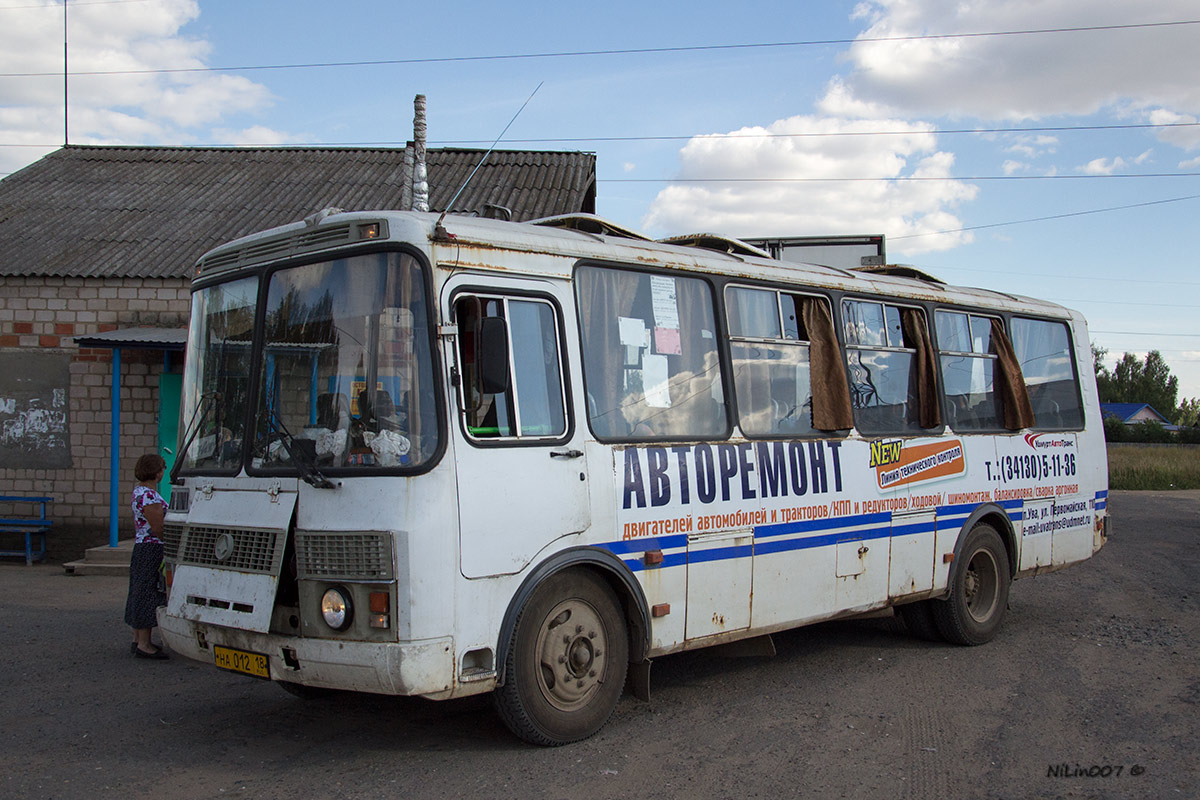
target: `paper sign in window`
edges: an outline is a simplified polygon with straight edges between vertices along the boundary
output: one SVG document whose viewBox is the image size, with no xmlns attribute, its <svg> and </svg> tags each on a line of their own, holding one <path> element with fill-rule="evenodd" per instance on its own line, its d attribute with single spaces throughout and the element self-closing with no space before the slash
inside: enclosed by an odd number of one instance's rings
<svg viewBox="0 0 1200 800">
<path fill-rule="evenodd" d="M 667 358 L 662 355 L 646 355 L 643 359 L 643 373 L 645 400 L 647 406 L 659 408 L 669 408 L 671 404 L 668 381 L 669 371 Z"/>
<path fill-rule="evenodd" d="M 662 355 L 681 355 L 681 346 L 680 331 L 676 328 L 654 328 L 655 352 Z"/>
<path fill-rule="evenodd" d="M 659 276 L 650 276 L 652 304 L 656 328 L 679 329 L 677 302 L 676 284 L 674 278 Z"/>
</svg>

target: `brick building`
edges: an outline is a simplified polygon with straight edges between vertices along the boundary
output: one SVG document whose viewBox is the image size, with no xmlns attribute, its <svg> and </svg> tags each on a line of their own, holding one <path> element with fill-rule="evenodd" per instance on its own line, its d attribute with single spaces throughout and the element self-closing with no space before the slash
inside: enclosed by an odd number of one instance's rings
<svg viewBox="0 0 1200 800">
<path fill-rule="evenodd" d="M 413 148 L 171 148 L 67 146 L 0 181 L 0 494 L 32 494 L 53 496 L 49 559 L 64 562 L 110 539 L 110 506 L 123 539 L 131 535 L 127 497 L 137 456 L 173 446 L 178 419 L 178 385 L 189 310 L 189 275 L 198 256 L 217 244 L 264 228 L 295 221 L 327 206 L 355 210 L 412 207 Z M 595 211 L 595 154 L 495 150 L 456 201 L 452 212 L 529 219 L 565 213 Z M 427 153 L 430 210 L 443 211 L 484 153 L 476 150 L 430 149 Z M 120 433 L 115 483 L 112 457 L 114 428 Z M 119 372 L 118 395 L 113 394 L 114 372 Z M 114 405 L 119 406 L 119 425 L 114 426 Z"/>
</svg>

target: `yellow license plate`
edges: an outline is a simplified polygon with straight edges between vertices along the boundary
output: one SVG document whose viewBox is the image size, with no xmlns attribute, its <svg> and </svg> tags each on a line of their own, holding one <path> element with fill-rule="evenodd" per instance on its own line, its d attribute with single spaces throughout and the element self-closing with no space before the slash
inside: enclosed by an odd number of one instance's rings
<svg viewBox="0 0 1200 800">
<path fill-rule="evenodd" d="M 266 655 L 257 653 L 249 652 L 214 644 L 213 648 L 216 666 L 225 669 L 257 677 L 269 679 L 269 661 Z"/>
</svg>

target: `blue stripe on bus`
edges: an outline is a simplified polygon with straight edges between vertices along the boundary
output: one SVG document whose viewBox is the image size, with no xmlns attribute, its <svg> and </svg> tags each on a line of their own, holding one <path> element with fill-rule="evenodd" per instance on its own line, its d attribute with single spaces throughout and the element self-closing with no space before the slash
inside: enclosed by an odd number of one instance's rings
<svg viewBox="0 0 1200 800">
<path fill-rule="evenodd" d="M 879 527 L 858 532 L 853 538 L 847 538 L 844 533 L 831 534 L 793 539 L 769 541 L 755 545 L 755 555 L 764 555 L 768 554 L 821 547 L 838 544 L 848 541 L 865 541 L 889 537 L 891 528 L 887 527 Z"/>
<path fill-rule="evenodd" d="M 686 534 L 641 538 L 608 542 L 599 545 L 617 555 L 632 553 L 640 553 L 652 550 L 666 550 L 676 548 L 686 547 L 688 538 Z"/>
<path fill-rule="evenodd" d="M 880 512 L 872 514 L 862 514 L 838 518 L 757 526 L 754 530 L 756 538 L 767 538 L 798 533 L 802 533 L 855 526 L 890 522 L 891 512 Z"/>
<path fill-rule="evenodd" d="M 687 551 L 688 536 L 684 534 L 607 542 L 598 545 L 619 556 L 632 572 L 683 566 L 689 563 L 702 563 L 824 547 L 850 541 L 864 541 L 949 530 L 959 527 L 982 504 L 960 504 L 937 507 L 935 519 L 895 525 L 890 511 L 829 519 L 757 526 L 753 530 L 754 544 Z M 1022 499 L 998 502 L 1014 523 L 1024 518 Z M 680 552 L 665 553 L 662 563 L 647 568 L 641 556 L 646 551 L 680 549 Z M 829 531 L 818 535 L 794 536 L 819 531 Z M 638 554 L 630 559 L 628 554 Z"/>
</svg>

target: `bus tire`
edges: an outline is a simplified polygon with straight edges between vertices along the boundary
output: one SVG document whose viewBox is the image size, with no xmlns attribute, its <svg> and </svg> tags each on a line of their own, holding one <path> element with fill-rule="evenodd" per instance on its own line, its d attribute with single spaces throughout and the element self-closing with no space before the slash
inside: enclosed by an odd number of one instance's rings
<svg viewBox="0 0 1200 800">
<path fill-rule="evenodd" d="M 944 600 L 931 602 L 930 608 L 937 630 L 945 640 L 955 644 L 973 646 L 986 643 L 994 637 L 1002 621 L 1006 609 L 1011 581 L 1007 551 L 999 534 L 989 523 L 979 523 L 967 534 L 951 579 L 948 597 Z"/>
<path fill-rule="evenodd" d="M 936 601 L 924 600 L 899 606 L 896 610 L 910 633 L 917 638 L 932 642 L 940 642 L 944 640 L 940 633 L 934 620 L 931 604 Z"/>
<path fill-rule="evenodd" d="M 622 695 L 628 663 L 629 643 L 621 607 L 611 588 L 593 572 L 583 569 L 567 569 L 550 576 L 536 588 L 518 615 L 507 653 L 504 684 L 492 694 L 498 715 L 516 735 L 527 742 L 545 746 L 561 746 L 593 735 L 607 722 Z"/>
</svg>

